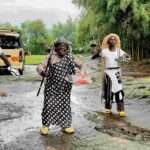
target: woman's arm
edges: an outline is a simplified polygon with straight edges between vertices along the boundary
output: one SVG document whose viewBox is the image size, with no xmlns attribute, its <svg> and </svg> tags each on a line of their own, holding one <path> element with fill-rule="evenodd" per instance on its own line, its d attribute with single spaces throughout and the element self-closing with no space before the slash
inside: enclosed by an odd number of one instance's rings
<svg viewBox="0 0 150 150">
<path fill-rule="evenodd" d="M 78 62 L 75 62 L 75 67 L 79 69 L 80 71 L 82 68 L 82 64 Z"/>
<path fill-rule="evenodd" d="M 122 50 L 120 50 L 120 57 L 122 61 L 130 61 L 131 60 L 131 56 Z"/>
<path fill-rule="evenodd" d="M 82 64 L 80 60 L 79 62 L 79 60 L 75 58 L 74 60 L 75 66 L 77 69 L 81 70 L 82 68 Z"/>
</svg>

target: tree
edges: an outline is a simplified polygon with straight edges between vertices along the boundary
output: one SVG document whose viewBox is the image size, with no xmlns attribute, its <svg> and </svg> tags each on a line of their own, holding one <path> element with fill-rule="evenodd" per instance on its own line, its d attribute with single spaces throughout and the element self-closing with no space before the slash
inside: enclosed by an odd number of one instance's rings
<svg viewBox="0 0 150 150">
<path fill-rule="evenodd" d="M 82 30 L 87 30 L 87 28 L 86 24 L 88 24 L 89 33 L 94 33 L 96 28 L 97 30 L 95 37 L 99 37 L 101 41 L 105 35 L 111 32 L 114 32 L 120 35 L 123 44 L 122 47 L 130 51 L 135 59 L 139 59 L 142 57 L 136 57 L 139 56 L 146 56 L 149 51 L 150 51 L 150 46 L 146 43 L 150 43 L 147 40 L 149 39 L 150 33 L 150 14 L 149 16 L 150 1 L 148 0 L 94 0 L 73 0 L 73 3 L 79 6 L 84 8 L 84 13 L 81 18 L 81 22 L 80 26 L 83 27 Z M 81 35 L 79 32 L 79 37 L 81 36 L 86 38 L 87 37 L 86 33 L 81 32 Z M 84 28 L 83 24 L 85 24 Z M 80 43 L 83 44 L 85 43 Z"/>
<path fill-rule="evenodd" d="M 22 33 L 23 36 L 22 36 L 25 47 L 25 49 L 29 50 L 30 51 L 34 54 L 44 54 L 47 44 L 47 40 L 49 39 L 48 36 L 48 32 L 46 28 L 44 23 L 40 20 L 37 20 L 33 21 L 24 21 L 26 22 L 22 23 L 21 27 Z"/>
<path fill-rule="evenodd" d="M 52 34 L 53 39 L 55 39 L 59 37 L 63 37 L 70 41 L 71 43 L 72 41 L 72 45 L 75 46 L 77 41 L 75 40 L 77 39 L 76 36 L 76 31 L 77 27 L 76 26 L 76 22 L 75 22 L 70 18 L 69 17 L 65 23 L 59 23 L 55 24 L 50 32 L 51 36 Z"/>
</svg>

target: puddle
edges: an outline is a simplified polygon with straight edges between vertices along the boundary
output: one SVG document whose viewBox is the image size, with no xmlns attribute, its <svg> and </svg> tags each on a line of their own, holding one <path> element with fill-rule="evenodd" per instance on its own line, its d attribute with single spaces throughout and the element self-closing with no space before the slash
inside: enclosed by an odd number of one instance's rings
<svg viewBox="0 0 150 150">
<path fill-rule="evenodd" d="M 87 113 L 89 114 L 86 114 L 87 119 L 92 121 L 96 123 L 95 130 L 102 133 L 107 134 L 113 137 L 120 137 L 133 141 L 143 142 L 150 145 L 150 130 L 138 127 L 133 125 L 125 118 L 121 118 L 116 114 L 106 114 L 99 112 L 94 114 Z"/>
<path fill-rule="evenodd" d="M 94 84 L 87 86 L 74 86 L 72 94 L 72 99 L 73 125 L 77 132 L 73 135 L 68 135 L 64 134 L 59 130 L 55 130 L 51 129 L 48 137 L 44 137 L 39 134 L 39 127 L 41 124 L 41 113 L 43 96 L 41 91 L 40 97 L 35 97 L 37 89 L 38 89 L 40 82 L 34 82 L 39 80 L 35 71 L 35 66 L 26 66 L 25 75 L 18 79 L 11 76 L 1 77 L 0 83 L 2 83 L 4 88 L 8 89 L 9 94 L 6 98 L 0 97 L 3 99 L 0 108 L 1 112 L 0 113 L 1 118 L 0 119 L 1 126 L 0 139 L 0 150 L 111 150 L 109 149 L 116 150 L 150 150 L 150 130 L 144 129 L 144 124 L 149 125 L 150 128 L 150 123 L 148 117 L 149 115 L 148 102 L 143 104 L 140 100 L 133 102 L 133 100 L 127 100 L 128 106 L 126 103 L 127 110 L 129 117 L 124 119 L 120 119 L 117 115 L 106 115 L 97 111 L 102 111 L 103 107 L 100 100 L 100 90 L 99 85 L 101 81 L 100 76 L 98 80 L 99 73 L 94 73 L 92 80 L 93 80 Z M 127 87 L 130 95 L 134 95 L 131 93 L 131 89 L 138 89 L 138 93 L 140 94 L 146 90 L 149 90 L 149 85 L 147 81 L 139 80 L 140 84 L 136 87 L 134 79 L 127 78 Z M 143 127 L 143 128 L 138 127 L 130 123 L 131 122 L 137 124 L 133 121 L 142 122 L 139 126 Z M 90 64 L 91 69 L 93 72 L 97 66 L 92 69 L 94 62 Z M 15 89 L 16 85 L 16 81 L 17 81 L 17 87 L 20 87 Z M 22 117 L 23 110 L 24 108 L 25 112 Z M 4 130 L 7 125 L 7 131 Z M 31 82 L 25 82 L 27 81 L 33 81 Z M 11 102 L 14 104 L 9 104 Z M 21 105 L 22 107 L 17 107 Z M 141 93 L 139 91 L 142 90 Z"/>
<path fill-rule="evenodd" d="M 0 122 L 7 121 L 5 120 L 10 120 L 21 117 L 23 114 L 22 107 L 16 106 L 12 104 L 4 103 L 6 104 L 1 104 L 0 107 L 0 111 L 1 109 L 0 114 Z"/>
</svg>

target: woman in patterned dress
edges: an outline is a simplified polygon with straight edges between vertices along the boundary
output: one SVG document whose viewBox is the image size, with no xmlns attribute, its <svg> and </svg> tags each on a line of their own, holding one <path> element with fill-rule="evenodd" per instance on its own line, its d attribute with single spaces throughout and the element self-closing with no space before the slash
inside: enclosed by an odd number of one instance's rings
<svg viewBox="0 0 150 150">
<path fill-rule="evenodd" d="M 42 122 L 43 126 L 40 130 L 41 134 L 46 135 L 48 134 L 50 124 L 51 125 L 56 125 L 61 127 L 64 132 L 69 133 L 74 133 L 74 129 L 72 128 L 71 127 L 72 119 L 70 101 L 72 85 L 72 75 L 75 74 L 75 67 L 76 67 L 80 68 L 81 66 L 75 62 L 72 55 L 71 56 L 69 45 L 65 39 L 58 39 L 54 44 L 54 50 L 52 55 L 50 59 L 50 65 L 47 73 L 45 86 L 44 93 L 44 104 L 42 114 Z"/>
</svg>

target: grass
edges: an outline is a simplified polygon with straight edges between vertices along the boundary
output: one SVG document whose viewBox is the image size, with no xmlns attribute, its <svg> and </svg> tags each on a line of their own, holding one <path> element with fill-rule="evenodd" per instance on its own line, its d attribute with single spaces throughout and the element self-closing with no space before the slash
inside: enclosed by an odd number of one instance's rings
<svg viewBox="0 0 150 150">
<path fill-rule="evenodd" d="M 26 56 L 25 59 L 25 64 L 28 65 L 36 65 L 41 63 L 46 57 L 46 55 L 32 55 L 30 56 Z M 84 56 L 85 57 L 89 56 L 89 54 L 75 54 L 74 56 L 82 60 Z"/>
<path fill-rule="evenodd" d="M 46 55 L 32 55 L 30 56 L 26 56 L 25 59 L 25 64 L 28 65 L 36 65 L 42 62 L 46 57 Z"/>
</svg>

